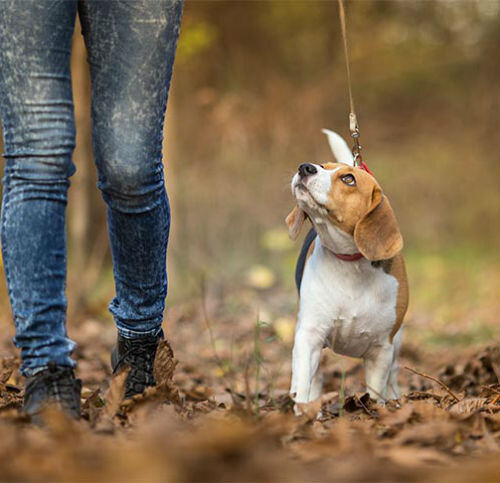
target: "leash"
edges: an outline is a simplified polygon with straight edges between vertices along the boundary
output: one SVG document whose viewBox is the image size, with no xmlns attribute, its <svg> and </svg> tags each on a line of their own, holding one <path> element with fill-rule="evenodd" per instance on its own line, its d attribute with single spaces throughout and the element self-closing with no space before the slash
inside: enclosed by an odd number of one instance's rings
<svg viewBox="0 0 500 483">
<path fill-rule="evenodd" d="M 361 151 L 362 147 L 359 141 L 360 137 L 359 127 L 355 110 L 353 93 L 352 92 L 352 87 L 350 67 L 347 36 L 346 27 L 346 22 L 344 6 L 344 0 L 338 0 L 339 7 L 340 21 L 343 44 L 346 69 L 350 108 L 349 119 L 349 127 L 351 136 L 353 139 L 354 143 L 351 151 L 354 159 L 354 166 L 367 172 L 373 176 L 373 174 L 362 159 Z M 362 254 L 358 252 L 353 254 L 340 254 L 333 252 L 332 253 L 340 260 L 352 262 L 364 258 Z"/>
<path fill-rule="evenodd" d="M 349 129 L 354 142 L 352 149 L 352 153 L 354 158 L 354 166 L 363 169 L 373 176 L 373 174 L 364 162 L 361 155 L 362 146 L 360 144 L 360 132 L 354 105 L 354 100 L 352 90 L 351 76 L 350 67 L 348 47 L 346 27 L 346 20 L 344 6 L 344 0 L 338 0 L 339 8 L 340 20 L 344 51 L 347 77 L 348 91 L 350 107 L 349 120 Z"/>
</svg>

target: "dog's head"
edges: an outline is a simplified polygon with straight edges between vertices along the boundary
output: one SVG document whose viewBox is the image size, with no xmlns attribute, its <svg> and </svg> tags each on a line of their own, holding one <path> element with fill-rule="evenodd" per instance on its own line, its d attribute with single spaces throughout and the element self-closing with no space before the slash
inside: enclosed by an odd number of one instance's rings
<svg viewBox="0 0 500 483">
<path fill-rule="evenodd" d="M 353 244 L 353 248 L 358 250 L 366 259 L 374 261 L 392 258 L 402 249 L 403 241 L 395 216 L 387 198 L 375 178 L 364 170 L 342 163 L 319 164 L 305 163 L 300 165 L 292 180 L 292 191 L 297 203 L 295 207 L 286 219 L 290 235 L 295 240 L 304 222 L 309 217 L 323 244 L 335 250 L 335 240 L 342 239 Z"/>
</svg>

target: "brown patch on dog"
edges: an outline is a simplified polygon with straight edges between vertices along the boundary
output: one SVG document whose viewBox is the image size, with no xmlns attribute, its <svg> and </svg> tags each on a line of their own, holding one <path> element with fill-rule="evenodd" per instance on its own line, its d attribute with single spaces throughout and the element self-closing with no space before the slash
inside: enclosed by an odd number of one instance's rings
<svg viewBox="0 0 500 483">
<path fill-rule="evenodd" d="M 374 191 L 373 201 L 366 215 L 362 217 L 356 225 L 354 232 L 354 239 L 357 246 L 361 253 L 369 260 L 385 260 L 394 257 L 403 248 L 403 241 L 394 213 L 386 196 L 382 194 L 380 188 L 376 187 Z"/>
<path fill-rule="evenodd" d="M 404 259 L 402 254 L 398 253 L 392 260 L 392 264 L 388 273 L 396 278 L 398 282 L 398 291 L 396 303 L 396 322 L 390 334 L 390 341 L 392 342 L 394 337 L 400 328 L 407 310 L 409 301 L 409 288 Z"/>
<path fill-rule="evenodd" d="M 320 165 L 325 169 L 328 170 L 332 170 L 336 168 L 346 166 L 346 165 L 339 163 L 334 163 L 330 162 L 328 163 Z"/>
<path fill-rule="evenodd" d="M 325 169 L 341 168 L 332 175 L 331 186 L 328 196 L 328 202 L 325 206 L 330 212 L 330 221 L 347 233 L 353 235 L 359 250 L 368 260 L 385 260 L 394 257 L 402 248 L 403 242 L 394 213 L 387 198 L 383 193 L 375 178 L 363 170 L 356 168 L 335 163 L 325 164 Z M 355 178 L 355 186 L 349 186 L 341 180 L 347 173 Z"/>
<path fill-rule="evenodd" d="M 353 235 L 356 225 L 360 220 L 369 210 L 372 204 L 372 197 L 375 188 L 381 189 L 375 179 L 363 170 L 336 163 L 325 164 L 325 169 L 330 169 L 341 168 L 332 174 L 331 185 L 326 206 L 330 213 L 330 221 L 347 233 Z M 349 186 L 342 182 L 342 177 L 350 173 L 355 178 L 356 186 Z"/>
</svg>

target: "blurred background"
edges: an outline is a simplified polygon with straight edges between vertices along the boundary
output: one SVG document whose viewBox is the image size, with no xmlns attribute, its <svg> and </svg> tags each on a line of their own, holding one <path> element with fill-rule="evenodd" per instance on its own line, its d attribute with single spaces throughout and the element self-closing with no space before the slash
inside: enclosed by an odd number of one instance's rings
<svg viewBox="0 0 500 483">
<path fill-rule="evenodd" d="M 164 148 L 167 185 L 172 208 L 172 229 L 168 255 L 169 287 L 167 318 L 183 319 L 191 331 L 205 329 L 190 322 L 189 306 L 202 298 L 219 301 L 225 318 L 236 321 L 242 313 L 253 314 L 273 327 L 282 340 L 290 344 L 296 300 L 292 274 L 300 243 L 289 242 L 283 219 L 294 205 L 288 183 L 300 162 L 323 162 L 333 159 L 321 129 L 327 126 L 349 139 L 347 85 L 336 1 L 270 1 L 187 1 L 168 106 Z M 347 8 L 353 87 L 365 160 L 390 198 L 403 232 L 412 297 L 408 324 L 409 340 L 435 347 L 482 345 L 498 339 L 499 237 L 499 137 L 500 15 L 498 1 L 348 1 Z M 75 31 L 72 62 L 77 138 L 75 157 L 78 172 L 73 176 L 68 209 L 69 259 L 68 288 L 70 328 L 88 319 L 111 330 L 113 324 L 106 307 L 114 292 L 105 218 L 105 206 L 97 189 L 90 137 L 89 80 L 85 49 L 78 24 Z M 12 336 L 12 324 L 3 276 L 0 297 L 2 330 Z"/>
</svg>

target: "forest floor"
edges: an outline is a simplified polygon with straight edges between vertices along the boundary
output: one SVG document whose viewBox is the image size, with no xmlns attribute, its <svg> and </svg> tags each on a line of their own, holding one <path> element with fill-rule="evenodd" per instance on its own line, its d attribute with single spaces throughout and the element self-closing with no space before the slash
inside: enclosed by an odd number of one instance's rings
<svg viewBox="0 0 500 483">
<path fill-rule="evenodd" d="M 111 378 L 108 355 L 116 337 L 114 327 L 90 317 L 70 324 L 70 336 L 77 341 L 78 376 L 83 380 L 82 421 L 74 422 L 55 410 L 46 411 L 44 428 L 32 426 L 20 411 L 24 384 L 18 370 L 19 360 L 11 345 L 9 333 L 2 336 L 1 347 L 13 355 L 0 361 L 0 481 L 422 481 L 484 482 L 500 480 L 500 400 L 499 345 L 493 342 L 467 347 L 423 346 L 410 336 L 405 340 L 401 356 L 400 385 L 403 394 L 399 402 L 377 407 L 363 391 L 363 369 L 360 361 L 323 352 L 322 369 L 325 375 L 323 400 L 305 406 L 302 417 L 294 416 L 288 390 L 294 320 L 285 317 L 266 324 L 266 313 L 243 308 L 259 306 L 271 299 L 276 308 L 289 303 L 289 293 L 280 289 L 263 292 L 242 288 L 235 297 L 221 291 L 203 294 L 199 301 L 178 304 L 168 311 L 167 336 L 175 350 L 176 366 L 168 343 L 160 346 L 156 362 L 158 386 L 129 401 L 120 401 L 126 372 Z"/>
</svg>

